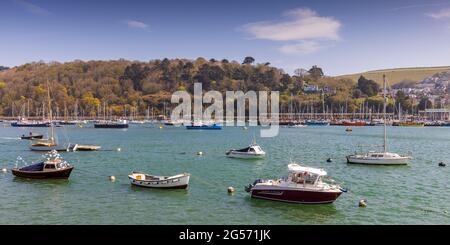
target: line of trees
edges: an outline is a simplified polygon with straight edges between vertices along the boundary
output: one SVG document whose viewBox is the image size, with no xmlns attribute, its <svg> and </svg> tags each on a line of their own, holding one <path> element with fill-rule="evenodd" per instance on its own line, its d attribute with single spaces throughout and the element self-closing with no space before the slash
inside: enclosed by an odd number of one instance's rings
<svg viewBox="0 0 450 245">
<path fill-rule="evenodd" d="M 55 62 L 48 63 L 34 62 L 0 71 L 0 115 L 6 116 L 24 114 L 29 111 L 31 115 L 38 115 L 46 98 L 46 80 L 50 80 L 53 103 L 61 112 L 66 108 L 71 114 L 77 107 L 79 115 L 92 116 L 98 115 L 104 105 L 108 108 L 108 114 L 122 116 L 133 111 L 141 115 L 145 114 L 148 107 L 152 107 L 156 113 L 162 113 L 165 107 L 170 108 L 170 99 L 173 92 L 181 90 L 193 93 L 193 84 L 200 81 L 204 90 L 231 91 L 243 90 L 268 91 L 280 91 L 281 110 L 286 112 L 293 103 L 312 106 L 315 112 L 321 112 L 325 106 L 329 111 L 340 112 L 345 105 L 346 112 L 356 112 L 364 102 L 371 106 L 379 106 L 383 99 L 378 94 L 380 87 L 374 81 L 361 77 L 356 84 L 353 80 L 326 77 L 321 67 L 314 66 L 309 69 L 298 69 L 292 77 L 281 69 L 272 66 L 268 63 L 257 63 L 253 57 L 247 56 L 240 62 L 234 61 L 198 58 L 194 60 L 180 59 L 168 59 L 139 62 L 126 60 L 98 61 L 77 61 L 63 63 Z M 303 89 L 305 84 L 314 84 L 321 88 L 328 88 L 328 93 L 305 93 Z M 403 108 L 408 109 L 411 99 L 398 93 L 396 100 Z M 422 102 L 419 107 L 431 107 L 431 103 Z"/>
</svg>

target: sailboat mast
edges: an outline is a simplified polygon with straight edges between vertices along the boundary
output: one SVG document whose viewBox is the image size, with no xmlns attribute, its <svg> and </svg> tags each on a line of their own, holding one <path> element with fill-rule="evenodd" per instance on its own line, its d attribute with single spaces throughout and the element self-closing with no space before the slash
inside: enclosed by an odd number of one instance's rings
<svg viewBox="0 0 450 245">
<path fill-rule="evenodd" d="M 386 77 L 387 76 L 383 75 L 384 87 L 383 91 L 384 99 L 383 112 L 384 130 L 384 151 L 386 154 L 387 150 L 387 134 L 386 117 L 387 96 L 386 81 Z"/>
<path fill-rule="evenodd" d="M 54 143 L 54 129 L 53 124 L 52 111 L 51 106 L 50 89 L 49 82 L 47 79 L 47 88 L 48 102 L 48 106 L 49 116 L 51 131 L 51 136 L 50 140 Z"/>
</svg>

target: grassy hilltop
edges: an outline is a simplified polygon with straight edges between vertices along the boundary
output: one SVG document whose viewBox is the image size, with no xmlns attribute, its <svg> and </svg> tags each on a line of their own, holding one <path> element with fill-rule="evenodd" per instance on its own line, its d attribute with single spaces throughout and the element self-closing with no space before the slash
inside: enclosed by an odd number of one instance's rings
<svg viewBox="0 0 450 245">
<path fill-rule="evenodd" d="M 434 74 L 450 70 L 450 66 L 441 66 L 439 67 L 423 67 L 401 68 L 387 69 L 370 71 L 359 73 L 344 75 L 337 76 L 337 78 L 347 78 L 352 80 L 356 82 L 361 75 L 362 75 L 368 79 L 373 80 L 382 85 L 383 80 L 382 77 L 384 73 L 387 76 L 389 85 L 393 85 L 402 81 L 407 80 L 419 82 L 425 78 Z"/>
</svg>

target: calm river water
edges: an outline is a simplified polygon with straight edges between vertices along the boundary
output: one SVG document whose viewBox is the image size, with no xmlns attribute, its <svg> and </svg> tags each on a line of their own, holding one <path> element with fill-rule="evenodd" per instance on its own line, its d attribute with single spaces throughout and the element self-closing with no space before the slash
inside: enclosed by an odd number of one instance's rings
<svg viewBox="0 0 450 245">
<path fill-rule="evenodd" d="M 103 150 L 96 152 L 76 152 L 62 153 L 63 158 L 76 167 L 69 180 L 32 180 L 15 178 L 11 173 L 0 173 L 0 224 L 450 224 L 450 167 L 438 167 L 438 162 L 444 161 L 450 166 L 450 127 L 434 128 L 392 127 L 388 129 L 390 150 L 399 153 L 412 153 L 414 158 L 409 166 L 373 166 L 347 165 L 344 156 L 358 149 L 357 144 L 381 144 L 383 127 L 355 127 L 351 133 L 345 132 L 345 127 L 333 127 L 281 128 L 279 136 L 272 138 L 259 138 L 259 127 L 251 127 L 247 130 L 237 127 L 226 127 L 218 131 L 187 130 L 182 127 L 166 127 L 161 129 L 147 125 L 132 125 L 127 129 L 103 129 L 68 127 L 57 129 L 60 141 L 91 145 L 101 145 Z M 244 191 L 244 186 L 259 178 L 278 178 L 287 174 L 287 165 L 291 160 L 308 166 L 324 168 L 332 178 L 348 189 L 334 204 L 322 205 L 301 205 L 253 199 Z M 29 129 L 15 128 L 4 125 L 0 127 L 0 168 L 13 168 L 18 155 L 28 162 L 39 160 L 42 154 L 28 151 L 28 141 L 16 140 L 20 135 L 29 133 Z M 161 190 L 132 187 L 126 177 L 132 170 L 148 172 L 157 175 L 172 175 L 182 172 L 192 173 L 189 190 Z M 253 135 L 257 135 L 257 141 L 268 154 L 265 160 L 242 160 L 226 158 L 224 152 L 231 148 L 245 147 L 252 141 Z M 359 199 L 367 199 L 368 207 L 358 208 Z M 232 196 L 227 193 L 227 186 L 234 186 L 236 191 Z M 107 178 L 113 174 L 117 179 L 113 183 Z M 47 129 L 33 129 L 33 131 L 45 133 Z M 203 151 L 203 156 L 196 155 L 197 151 Z M 325 162 L 330 156 L 334 162 Z"/>
</svg>

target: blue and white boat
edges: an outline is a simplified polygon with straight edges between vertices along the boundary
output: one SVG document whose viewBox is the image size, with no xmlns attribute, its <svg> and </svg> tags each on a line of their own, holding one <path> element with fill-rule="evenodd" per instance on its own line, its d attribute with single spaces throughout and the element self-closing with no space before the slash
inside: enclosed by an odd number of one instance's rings
<svg viewBox="0 0 450 245">
<path fill-rule="evenodd" d="M 187 125 L 186 128 L 187 129 L 207 130 L 221 130 L 223 126 L 222 125 L 214 124 L 209 125 L 203 124 L 199 124 L 201 125 Z"/>
</svg>

